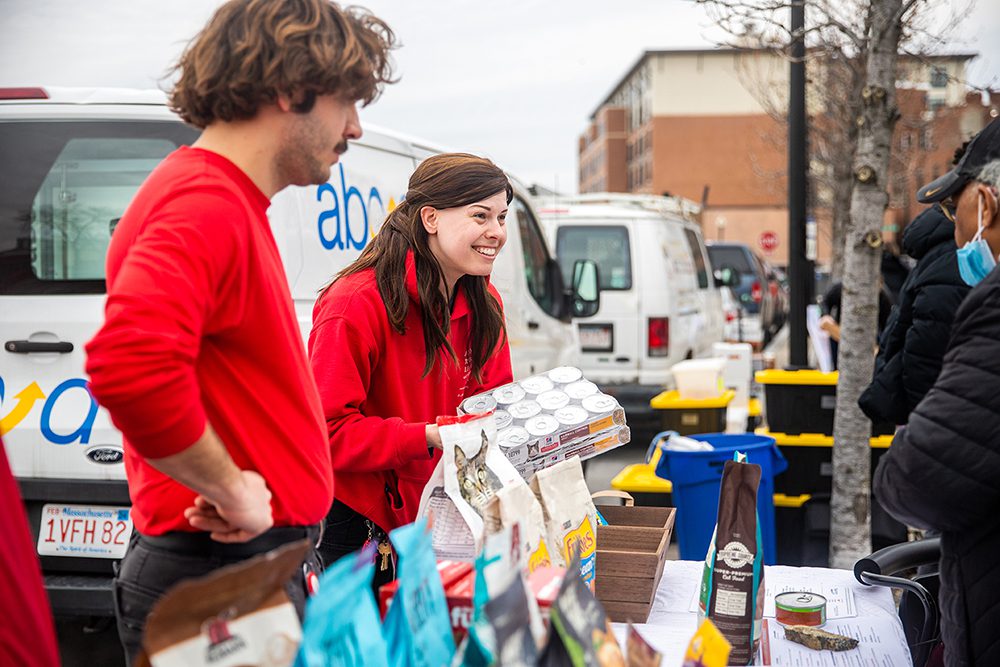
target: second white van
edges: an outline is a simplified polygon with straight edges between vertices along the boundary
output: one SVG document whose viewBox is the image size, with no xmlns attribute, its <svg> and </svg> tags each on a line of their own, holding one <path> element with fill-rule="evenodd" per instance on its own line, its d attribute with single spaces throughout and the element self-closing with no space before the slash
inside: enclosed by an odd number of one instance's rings
<svg viewBox="0 0 1000 667">
<path fill-rule="evenodd" d="M 576 322 L 580 344 L 580 365 L 588 377 L 606 387 L 636 411 L 670 381 L 670 368 L 677 361 L 711 355 L 713 344 L 723 339 L 724 319 L 720 289 L 716 284 L 698 223 L 692 217 L 697 208 L 693 203 L 675 198 L 622 194 L 594 194 L 565 198 L 541 208 L 542 220 L 566 278 L 570 275 L 575 260 L 592 259 L 598 264 L 601 293 L 600 308 L 594 317 Z"/>
</svg>

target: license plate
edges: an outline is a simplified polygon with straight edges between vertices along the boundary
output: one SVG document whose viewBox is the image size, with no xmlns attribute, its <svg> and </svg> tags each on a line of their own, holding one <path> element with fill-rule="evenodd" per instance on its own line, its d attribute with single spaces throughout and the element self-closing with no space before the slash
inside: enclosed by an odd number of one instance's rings
<svg viewBox="0 0 1000 667">
<path fill-rule="evenodd" d="M 123 558 L 133 529 L 129 508 L 119 507 L 47 504 L 43 506 L 37 547 L 38 555 L 46 556 L 101 558 Z"/>
<path fill-rule="evenodd" d="M 612 325 L 608 324 L 581 324 L 579 327 L 579 335 L 581 351 L 586 352 L 610 352 L 613 348 L 613 332 Z"/>
</svg>

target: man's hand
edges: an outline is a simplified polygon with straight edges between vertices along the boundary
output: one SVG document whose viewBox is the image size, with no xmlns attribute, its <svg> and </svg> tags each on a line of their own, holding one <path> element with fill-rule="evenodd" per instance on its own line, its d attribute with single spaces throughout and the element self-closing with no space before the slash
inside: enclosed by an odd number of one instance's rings
<svg viewBox="0 0 1000 667">
<path fill-rule="evenodd" d="M 240 471 L 239 481 L 231 490 L 215 499 L 209 499 L 202 495 L 195 497 L 195 504 L 184 512 L 185 517 L 194 528 L 211 533 L 212 540 L 228 543 L 239 543 L 249 541 L 271 528 L 273 524 L 271 501 L 272 495 L 263 477 L 255 471 Z"/>
</svg>

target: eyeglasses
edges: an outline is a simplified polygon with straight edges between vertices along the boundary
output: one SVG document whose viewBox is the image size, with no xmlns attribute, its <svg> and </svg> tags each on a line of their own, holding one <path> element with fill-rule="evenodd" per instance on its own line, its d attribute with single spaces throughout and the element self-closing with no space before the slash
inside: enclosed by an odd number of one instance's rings
<svg viewBox="0 0 1000 667">
<path fill-rule="evenodd" d="M 955 216 L 955 206 L 951 200 L 946 200 L 938 203 L 938 206 L 945 217 L 953 224 L 957 224 Z"/>
</svg>

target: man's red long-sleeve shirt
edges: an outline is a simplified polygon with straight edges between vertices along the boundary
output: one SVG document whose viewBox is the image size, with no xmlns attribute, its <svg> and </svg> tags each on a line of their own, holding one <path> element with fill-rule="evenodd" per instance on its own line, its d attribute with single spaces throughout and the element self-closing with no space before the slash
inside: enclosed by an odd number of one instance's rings
<svg viewBox="0 0 1000 667">
<path fill-rule="evenodd" d="M 214 152 L 184 147 L 167 157 L 146 180 L 116 228 L 108 251 L 105 323 L 87 347 L 91 391 L 125 437 L 125 461 L 136 529 L 147 535 L 194 530 L 182 514 L 193 502 L 196 493 L 150 466 L 146 460 L 171 456 L 194 444 L 209 422 L 240 469 L 258 471 L 271 489 L 275 525 L 309 525 L 322 520 L 332 503 L 333 480 L 321 404 L 308 364 L 283 267 L 266 215 L 269 200 L 239 168 Z"/>
<path fill-rule="evenodd" d="M 509 345 L 504 338 L 482 370 L 480 383 L 471 374 L 469 351 L 473 315 L 463 289 L 457 291 L 451 315 L 449 340 L 460 361 L 456 365 L 443 352 L 427 377 L 422 376 L 426 356 L 413 253 L 406 260 L 406 285 L 410 300 L 403 335 L 392 329 L 372 269 L 338 279 L 315 303 L 308 353 L 320 392 L 328 430 L 337 487 L 335 497 L 387 531 L 415 520 L 420 496 L 441 454 L 435 450 L 433 459 L 429 455 L 424 427 L 442 415 L 453 415 L 464 398 L 512 381 Z M 391 492 L 398 490 L 401 507 L 386 494 L 387 485 Z M 500 296 L 491 285 L 489 291 L 500 302 Z"/>
</svg>

